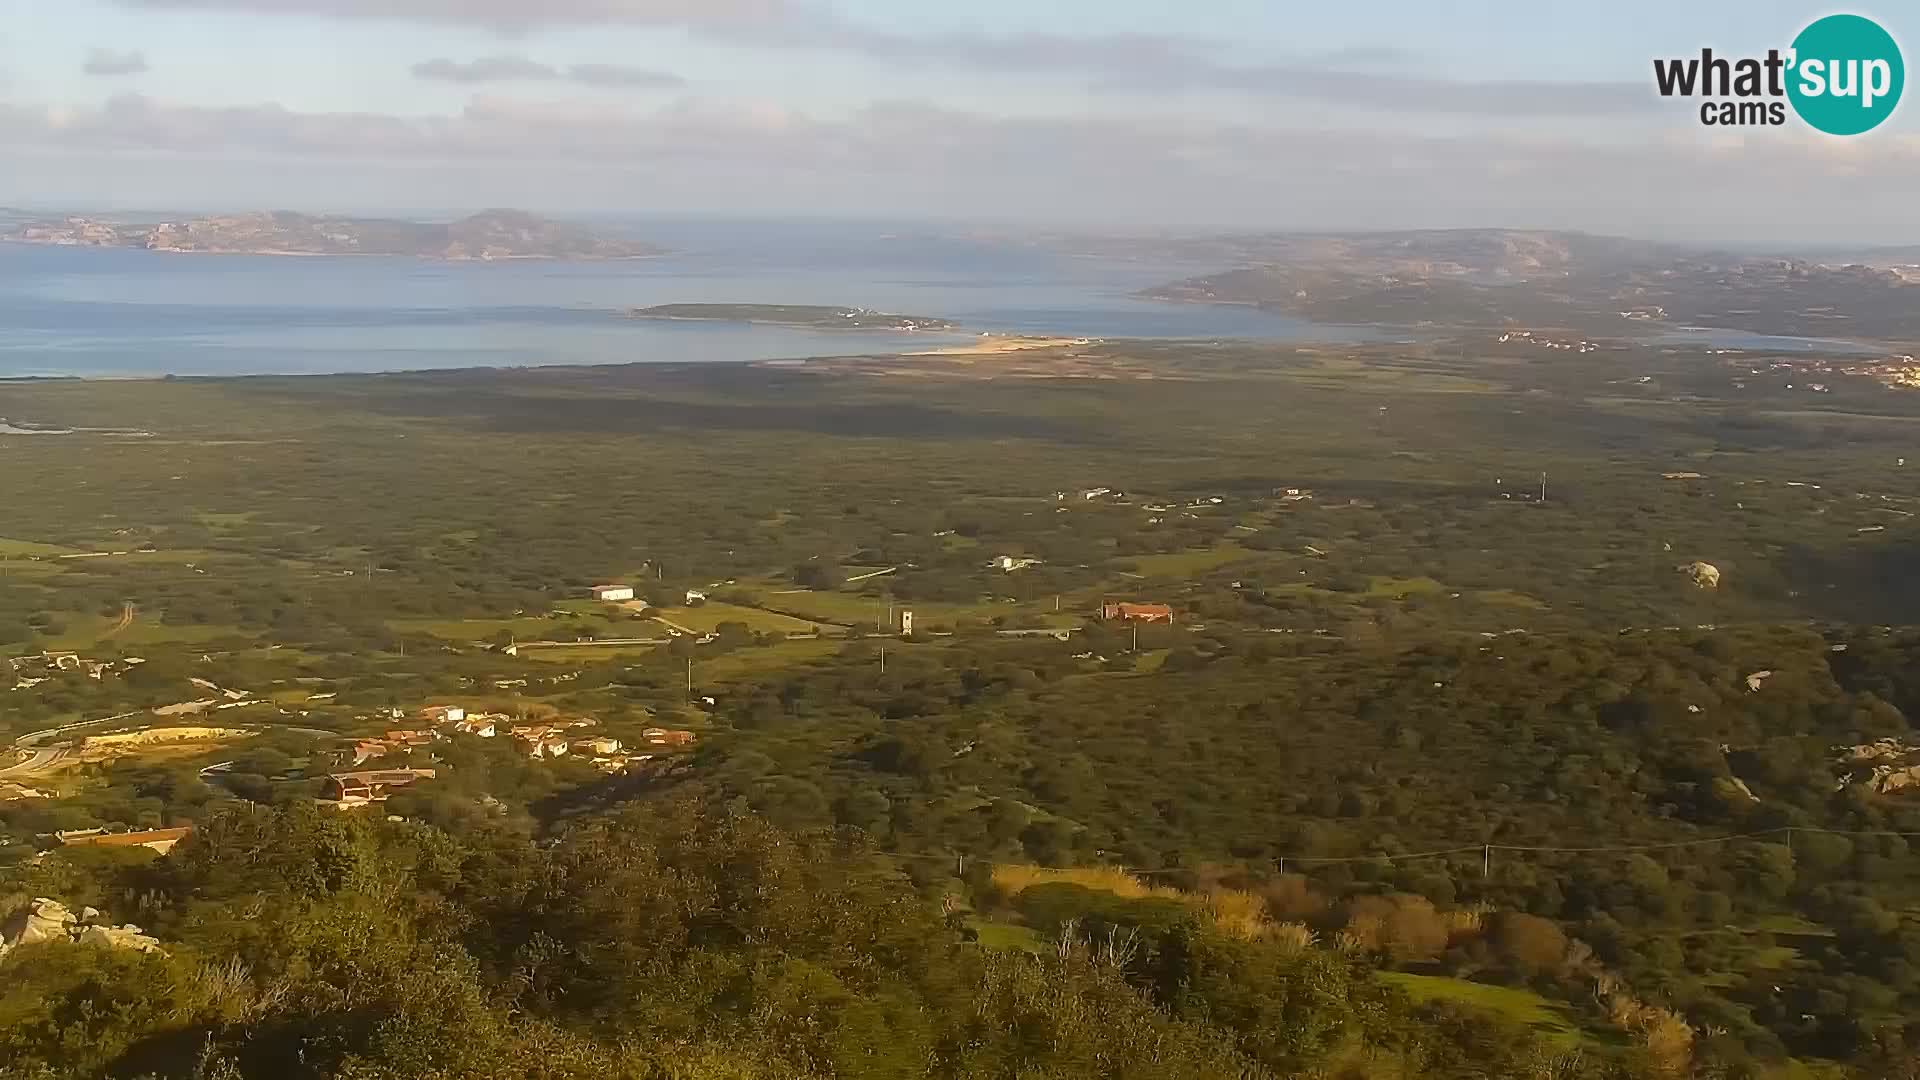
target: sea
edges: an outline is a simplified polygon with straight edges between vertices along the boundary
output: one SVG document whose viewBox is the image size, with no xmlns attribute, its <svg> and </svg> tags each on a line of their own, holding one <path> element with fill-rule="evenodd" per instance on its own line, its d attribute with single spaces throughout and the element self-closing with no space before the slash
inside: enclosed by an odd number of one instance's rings
<svg viewBox="0 0 1920 1080">
<path fill-rule="evenodd" d="M 1321 324 L 1247 307 L 1155 302 L 1137 294 L 1154 285 L 1225 268 L 1215 264 L 1079 256 L 1001 236 L 989 242 L 921 228 L 835 222 L 673 220 L 631 222 L 628 229 L 673 251 L 644 260 L 444 262 L 390 258 L 214 255 L 0 244 L 0 377 L 127 377 L 294 374 L 623 363 L 745 361 L 927 350 L 973 341 L 980 333 L 1100 338 L 1235 339 L 1342 342 L 1406 339 L 1406 330 Z M 834 305 L 941 318 L 957 324 L 958 332 L 825 331 L 764 325 L 632 319 L 634 308 L 676 302 Z M 1715 335 L 1688 334 L 1688 344 L 1713 344 Z"/>
</svg>

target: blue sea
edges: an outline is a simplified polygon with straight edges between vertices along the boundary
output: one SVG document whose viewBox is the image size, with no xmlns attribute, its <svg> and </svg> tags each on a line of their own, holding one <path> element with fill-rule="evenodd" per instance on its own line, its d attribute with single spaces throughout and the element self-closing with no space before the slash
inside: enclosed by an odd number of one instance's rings
<svg viewBox="0 0 1920 1080">
<path fill-rule="evenodd" d="M 1159 303 L 1137 297 L 1142 289 L 1225 267 L 1076 256 L 1005 240 L 983 242 L 921 227 L 873 224 L 662 219 L 629 222 L 627 229 L 675 252 L 655 259 L 603 262 L 518 261 L 454 263 L 389 258 L 232 256 L 0 244 L 0 377 L 288 374 L 644 362 L 742 361 L 924 350 L 972 340 L 980 332 L 1078 337 L 1314 341 L 1403 340 L 1406 330 L 1320 324 L 1245 307 Z M 963 328 L 954 333 L 832 332 L 756 325 L 632 319 L 630 309 L 673 302 L 837 305 L 944 318 Z M 1689 329 L 1650 338 L 1652 342 L 1762 349 L 1863 349 L 1850 344 Z"/>
<path fill-rule="evenodd" d="M 1322 325 L 1246 308 L 1167 304 L 1135 298 L 1142 288 L 1221 268 L 1085 258 L 882 227 L 819 223 L 680 223 L 641 224 L 635 231 L 675 250 L 661 258 L 610 262 L 517 261 L 453 263 L 384 258 L 209 255 L 0 244 L 0 377 L 207 375 L 380 371 L 492 366 L 754 360 L 920 350 L 972 339 L 978 333 L 1111 337 L 1355 340 L 1397 336 L 1370 328 Z M 674 302 L 844 305 L 952 320 L 962 333 L 833 332 L 722 323 L 639 320 L 622 316 L 629 309 Z"/>
</svg>

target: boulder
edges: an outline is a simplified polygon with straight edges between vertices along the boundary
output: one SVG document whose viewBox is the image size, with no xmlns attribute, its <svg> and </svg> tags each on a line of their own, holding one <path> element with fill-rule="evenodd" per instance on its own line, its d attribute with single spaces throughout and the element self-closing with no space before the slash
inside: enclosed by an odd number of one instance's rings
<svg viewBox="0 0 1920 1080">
<path fill-rule="evenodd" d="M 143 952 L 157 952 L 161 950 L 158 940 L 144 934 L 138 926 L 129 924 L 124 926 L 113 926 L 97 925 L 85 927 L 79 934 L 76 940 L 83 945 L 101 945 L 113 948 L 128 948 Z"/>
<path fill-rule="evenodd" d="M 73 914 L 60 902 L 47 898 L 35 898 L 27 905 L 18 909 L 0 925 L 0 953 L 19 945 L 51 940 L 66 940 L 70 935 L 70 928 L 75 921 Z"/>
<path fill-rule="evenodd" d="M 20 945 L 46 941 L 66 943 L 80 942 L 148 952 L 162 952 L 159 941 L 145 934 L 140 927 L 133 925 L 114 926 L 104 923 L 102 913 L 91 907 L 84 907 L 79 919 L 61 902 L 44 897 L 37 898 L 15 911 L 0 924 L 0 956 Z"/>
<path fill-rule="evenodd" d="M 1715 565 L 1702 561 L 1695 561 L 1678 567 L 1679 571 L 1686 573 L 1696 587 L 1704 589 L 1716 589 L 1721 581 L 1721 572 Z"/>
</svg>

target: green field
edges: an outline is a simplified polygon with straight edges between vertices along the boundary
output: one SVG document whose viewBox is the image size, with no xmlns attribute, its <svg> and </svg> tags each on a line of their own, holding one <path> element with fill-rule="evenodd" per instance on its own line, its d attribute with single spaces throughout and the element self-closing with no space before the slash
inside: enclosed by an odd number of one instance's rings
<svg viewBox="0 0 1920 1080">
<path fill-rule="evenodd" d="M 985 948 L 997 950 L 1015 950 L 1038 955 L 1044 953 L 1048 945 L 1033 928 L 1005 923 L 975 916 L 966 919 L 966 925 L 976 932 L 979 944 Z"/>
<path fill-rule="evenodd" d="M 237 626 L 213 624 L 170 624 L 160 621 L 157 616 L 141 612 L 133 623 L 116 634 L 110 633 L 120 618 L 91 615 L 75 615 L 64 618 L 66 627 L 62 633 L 46 639 L 43 647 L 52 650 L 82 650 L 106 640 L 123 647 L 169 644 L 196 644 L 232 637 L 253 637 Z"/>
<path fill-rule="evenodd" d="M 1593 1036 L 1582 1030 L 1567 1008 L 1530 991 L 1479 983 L 1457 978 L 1396 972 L 1381 972 L 1377 977 L 1406 993 L 1417 1002 L 1441 1000 L 1484 1009 L 1526 1026 L 1552 1043 L 1569 1047 L 1593 1040 Z"/>
<path fill-rule="evenodd" d="M 708 601 L 698 606 L 648 609 L 648 616 L 656 615 L 674 624 L 703 633 L 714 631 L 722 622 L 740 622 L 757 632 L 780 633 L 808 633 L 818 631 L 821 627 L 813 622 L 761 609 L 713 601 Z"/>
<path fill-rule="evenodd" d="M 37 542 L 0 537 L 0 558 L 54 557 L 60 555 L 73 553 L 79 549 Z"/>
<path fill-rule="evenodd" d="M 763 647 L 744 648 L 710 657 L 696 656 L 694 667 L 694 680 L 696 688 L 718 682 L 746 676 L 756 675 L 831 657 L 846 646 L 843 642 L 830 639 L 806 639 L 785 642 Z"/>
<path fill-rule="evenodd" d="M 1137 573 L 1149 578 L 1191 578 L 1222 566 L 1247 558 L 1251 554 L 1237 543 L 1226 541 L 1207 548 L 1163 554 L 1137 556 L 1124 560 L 1134 564 Z"/>
<path fill-rule="evenodd" d="M 886 623 L 889 607 L 884 598 L 840 590 L 792 590 L 791 586 L 768 582 L 753 583 L 742 582 L 740 587 L 753 595 L 757 603 L 775 612 L 837 625 L 876 628 Z M 1050 599 L 1015 605 L 1004 601 L 967 604 L 945 602 L 896 600 L 892 606 L 896 620 L 901 610 L 913 610 L 917 626 L 951 622 L 965 618 L 986 620 L 998 616 L 1034 615 L 1047 616 L 1052 614 Z M 1062 624 L 1073 625 L 1079 621 L 1077 615 Z"/>
<path fill-rule="evenodd" d="M 590 627 L 596 636 L 621 637 L 653 637 L 658 625 L 641 618 L 617 618 L 598 613 L 588 614 L 583 613 L 562 618 L 537 617 L 449 619 L 388 619 L 387 626 L 398 633 L 425 634 L 453 641 L 489 641 L 504 630 L 518 640 L 571 640 L 574 626 Z"/>
<path fill-rule="evenodd" d="M 1372 597 L 1381 597 L 1393 599 L 1404 599 L 1409 596 L 1426 596 L 1441 595 L 1448 592 L 1447 587 L 1438 581 L 1425 576 L 1406 578 L 1376 576 L 1371 579 L 1366 595 Z"/>
</svg>

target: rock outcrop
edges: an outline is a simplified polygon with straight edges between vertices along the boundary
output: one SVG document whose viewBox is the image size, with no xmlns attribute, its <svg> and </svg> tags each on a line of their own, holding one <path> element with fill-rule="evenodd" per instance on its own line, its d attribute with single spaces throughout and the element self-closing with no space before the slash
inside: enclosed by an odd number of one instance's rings
<svg viewBox="0 0 1920 1080">
<path fill-rule="evenodd" d="M 0 957 L 17 946 L 42 942 L 89 944 L 151 952 L 162 952 L 159 941 L 145 934 L 140 927 L 131 924 L 116 926 L 100 921 L 101 915 L 95 908 L 84 907 L 78 918 L 65 904 L 50 898 L 40 897 L 17 909 L 0 922 Z"/>
</svg>

